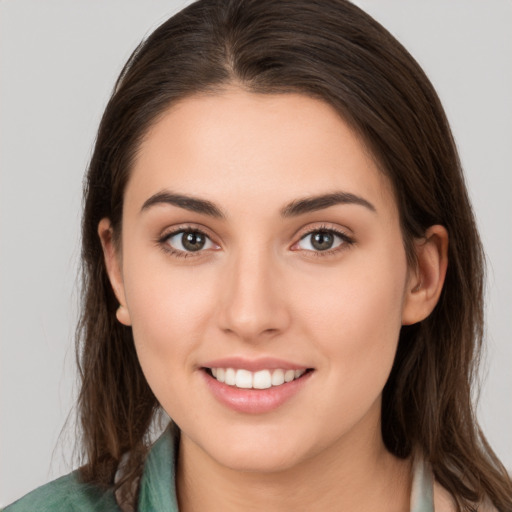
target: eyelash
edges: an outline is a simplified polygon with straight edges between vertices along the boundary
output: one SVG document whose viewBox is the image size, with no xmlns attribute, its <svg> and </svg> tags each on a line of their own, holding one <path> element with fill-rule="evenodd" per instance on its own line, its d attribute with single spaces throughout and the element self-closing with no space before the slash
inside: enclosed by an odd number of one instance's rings
<svg viewBox="0 0 512 512">
<path fill-rule="evenodd" d="M 307 237 L 315 233 L 323 232 L 335 235 L 342 240 L 341 244 L 334 248 L 323 251 L 304 250 L 312 256 L 317 257 L 328 257 L 341 251 L 349 249 L 355 242 L 352 238 L 342 231 L 326 226 L 320 226 L 312 229 L 301 235 L 298 241 L 292 245 L 295 245 Z M 169 245 L 168 240 L 173 237 L 181 233 L 190 233 L 199 234 L 211 240 L 210 236 L 202 230 L 191 226 L 180 226 L 180 227 L 168 233 L 166 233 L 157 240 L 158 245 L 162 248 L 163 251 L 177 258 L 186 258 L 198 256 L 204 251 L 198 249 L 197 254 L 192 251 L 183 251 L 175 249 Z"/>
</svg>

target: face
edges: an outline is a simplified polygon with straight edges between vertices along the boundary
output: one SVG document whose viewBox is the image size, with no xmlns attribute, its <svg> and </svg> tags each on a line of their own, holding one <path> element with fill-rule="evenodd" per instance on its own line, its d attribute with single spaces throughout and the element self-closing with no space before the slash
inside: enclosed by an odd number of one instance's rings
<svg viewBox="0 0 512 512">
<path fill-rule="evenodd" d="M 161 405 L 180 427 L 184 441 L 224 467 L 256 471 L 290 468 L 320 454 L 379 439 L 381 393 L 391 369 L 411 285 L 392 187 L 355 134 L 328 104 L 297 94 L 260 95 L 233 89 L 215 95 L 190 97 L 173 106 L 151 129 L 142 144 L 125 192 L 121 250 L 109 268 L 114 288 L 122 306 L 118 318 L 132 327 L 138 356 L 148 382 Z"/>
</svg>

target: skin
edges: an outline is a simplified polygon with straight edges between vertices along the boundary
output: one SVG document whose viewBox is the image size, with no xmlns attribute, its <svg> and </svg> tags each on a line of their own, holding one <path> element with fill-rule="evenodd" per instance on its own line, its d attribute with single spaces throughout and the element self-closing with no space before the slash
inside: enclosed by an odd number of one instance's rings
<svg viewBox="0 0 512 512">
<path fill-rule="evenodd" d="M 400 461 L 385 449 L 380 432 L 381 394 L 393 363 L 401 325 L 416 323 L 430 314 L 441 292 L 447 263 L 447 234 L 442 226 L 432 226 L 416 244 L 418 266 L 408 268 L 395 198 L 390 183 L 357 136 L 328 104 L 299 94 L 258 95 L 231 86 L 222 93 L 189 97 L 173 106 L 149 131 L 141 146 L 125 192 L 120 249 L 115 246 L 108 218 L 98 225 L 109 275 L 120 304 L 118 321 L 131 326 L 142 369 L 157 399 L 182 430 L 177 476 L 180 511 L 268 510 L 354 510 L 409 511 L 410 461 Z M 246 358 L 277 357 L 314 370 L 300 391 L 275 410 L 260 414 L 236 413 L 212 397 L 201 369 L 203 362 L 232 355 Z M 340 204 L 283 219 L 280 210 L 294 200 L 335 191 L 352 193 L 372 204 L 375 210 L 360 204 Z M 158 204 L 142 209 L 145 201 L 164 190 L 210 200 L 226 214 L 223 220 L 168 204 Z M 204 231 L 210 237 L 205 249 L 181 258 L 165 250 L 179 238 L 163 239 L 170 232 L 187 226 Z M 351 242 L 336 238 L 331 252 L 314 250 L 307 232 L 319 228 L 340 230 Z"/>
</svg>

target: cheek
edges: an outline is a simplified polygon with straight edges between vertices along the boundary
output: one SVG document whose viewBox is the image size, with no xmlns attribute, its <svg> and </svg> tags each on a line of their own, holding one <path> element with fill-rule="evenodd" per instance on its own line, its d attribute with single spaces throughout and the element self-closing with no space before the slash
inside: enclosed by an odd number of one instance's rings
<svg viewBox="0 0 512 512">
<path fill-rule="evenodd" d="M 319 347 L 325 359 L 324 363 L 333 369 L 332 376 L 341 380 L 347 385 L 359 390 L 358 396 L 366 385 L 369 388 L 383 386 L 389 374 L 395 355 L 401 324 L 401 316 L 407 267 L 404 251 L 378 253 L 367 258 L 363 256 L 350 264 L 336 272 L 332 272 L 322 283 L 317 282 L 315 286 L 309 286 L 311 292 L 303 302 L 304 320 L 304 328 L 308 330 L 308 335 Z"/>
<path fill-rule="evenodd" d="M 153 265 L 135 266 L 125 274 L 130 278 L 125 282 L 126 298 L 131 317 L 134 340 L 142 367 L 150 384 L 155 377 L 166 380 L 170 374 L 190 368 L 196 347 L 200 346 L 204 331 L 211 316 L 211 310 L 215 303 L 215 291 L 201 269 L 176 270 L 165 264 L 165 257 L 163 262 L 156 260 Z"/>
<path fill-rule="evenodd" d="M 142 370 L 149 385 L 164 410 L 176 421 L 181 421 L 184 416 L 193 422 L 201 421 L 199 412 L 195 408 L 189 407 L 190 387 L 190 377 L 196 368 L 197 360 L 196 355 L 200 349 L 215 300 L 214 292 L 208 289 L 200 275 L 191 279 L 188 272 L 172 272 L 168 268 L 154 267 L 146 275 L 142 272 L 127 284 L 127 301 L 132 319 L 132 327 L 135 346 Z"/>
</svg>

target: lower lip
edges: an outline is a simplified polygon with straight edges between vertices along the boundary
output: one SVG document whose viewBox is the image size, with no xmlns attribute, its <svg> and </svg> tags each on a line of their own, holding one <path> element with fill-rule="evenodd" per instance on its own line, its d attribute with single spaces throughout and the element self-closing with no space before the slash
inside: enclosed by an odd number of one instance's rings
<svg viewBox="0 0 512 512">
<path fill-rule="evenodd" d="M 201 370 L 203 375 L 210 390 L 216 399 L 224 405 L 237 412 L 252 414 L 260 414 L 272 411 L 281 406 L 299 392 L 309 379 L 313 372 L 309 371 L 299 378 L 279 386 L 275 386 L 265 389 L 242 389 L 219 382 L 205 371 Z"/>
</svg>

